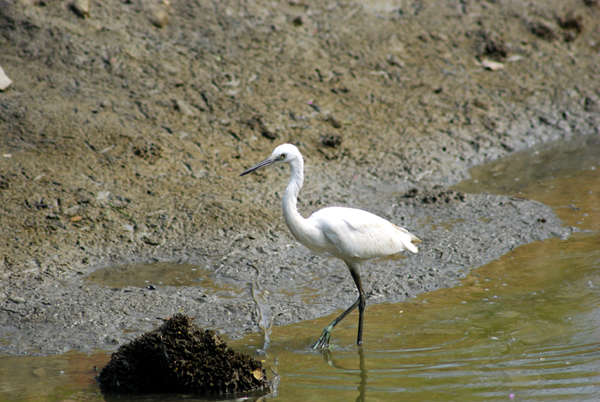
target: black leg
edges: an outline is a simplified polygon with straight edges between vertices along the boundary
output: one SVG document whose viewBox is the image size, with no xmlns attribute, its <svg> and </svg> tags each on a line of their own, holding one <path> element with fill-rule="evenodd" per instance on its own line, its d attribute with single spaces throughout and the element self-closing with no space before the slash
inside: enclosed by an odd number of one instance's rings
<svg viewBox="0 0 600 402">
<path fill-rule="evenodd" d="M 334 327 L 356 308 L 359 307 L 359 326 L 358 331 L 357 344 L 362 344 L 362 336 L 364 317 L 364 312 L 366 304 L 366 297 L 363 290 L 360 276 L 359 269 L 351 266 L 348 264 L 351 273 L 359 292 L 359 298 L 346 310 L 339 316 L 328 326 L 324 330 L 321 336 L 313 346 L 313 349 L 328 348 L 331 332 Z"/>
<path fill-rule="evenodd" d="M 359 322 L 357 338 L 357 344 L 362 344 L 362 335 L 364 323 L 364 313 L 366 305 L 366 297 L 362 287 L 361 277 L 359 271 L 351 268 L 350 271 L 353 278 L 355 282 L 359 292 L 358 306 L 359 310 Z"/>
<path fill-rule="evenodd" d="M 317 349 L 326 348 L 329 346 L 329 341 L 331 332 L 336 325 L 341 321 L 357 307 L 359 306 L 360 302 L 360 297 L 355 303 L 346 310 L 339 316 L 328 326 L 324 330 L 317 342 L 313 345 L 313 349 Z"/>
</svg>

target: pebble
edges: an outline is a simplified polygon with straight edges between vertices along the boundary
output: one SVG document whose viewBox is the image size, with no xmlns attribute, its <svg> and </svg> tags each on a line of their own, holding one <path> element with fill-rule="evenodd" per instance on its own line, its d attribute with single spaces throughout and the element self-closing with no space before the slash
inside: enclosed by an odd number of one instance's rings
<svg viewBox="0 0 600 402">
<path fill-rule="evenodd" d="M 501 63 L 489 60 L 483 60 L 480 65 L 489 70 L 490 70 L 494 71 L 499 70 L 504 68 L 504 65 Z"/>
<path fill-rule="evenodd" d="M 4 91 L 9 88 L 12 83 L 12 80 L 8 77 L 0 65 L 0 91 Z"/>
<path fill-rule="evenodd" d="M 74 0 L 71 6 L 71 9 L 80 17 L 85 18 L 89 16 L 90 5 L 89 0 Z"/>
<path fill-rule="evenodd" d="M 194 113 L 191 107 L 184 101 L 178 98 L 175 102 L 176 109 L 182 114 L 186 116 L 192 116 L 195 114 Z"/>
<path fill-rule="evenodd" d="M 161 28 L 167 25 L 169 21 L 169 15 L 167 11 L 163 9 L 159 9 L 155 11 L 154 11 L 151 17 L 150 18 L 150 22 L 151 20 L 152 24 L 159 28 Z"/>
</svg>

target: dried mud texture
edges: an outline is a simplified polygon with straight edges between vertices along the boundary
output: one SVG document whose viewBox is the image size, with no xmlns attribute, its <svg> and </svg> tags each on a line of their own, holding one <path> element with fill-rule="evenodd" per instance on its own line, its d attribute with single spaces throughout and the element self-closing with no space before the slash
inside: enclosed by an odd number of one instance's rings
<svg viewBox="0 0 600 402">
<path fill-rule="evenodd" d="M 0 97 L 0 336 L 12 341 L 0 344 L 3 352 L 61 352 L 67 349 L 112 348 L 180 309 L 197 317 L 198 324 L 236 336 L 258 328 L 256 310 L 248 284 L 255 280 L 249 261 L 261 268 L 277 325 L 329 314 L 354 297 L 351 280 L 342 265 L 309 255 L 291 238 L 281 218 L 280 197 L 288 172 L 276 169 L 239 179 L 239 172 L 268 156 L 277 143 L 294 142 L 306 157 L 306 184 L 299 198 L 304 215 L 326 205 L 346 205 L 370 210 L 403 225 L 425 241 L 418 256 L 403 260 L 401 269 L 372 263 L 372 301 L 402 300 L 420 292 L 451 285 L 467 270 L 525 242 L 570 232 L 551 217 L 543 227 L 516 216 L 507 200 L 494 196 L 416 206 L 398 196 L 413 188 L 424 189 L 449 185 L 467 177 L 468 167 L 544 142 L 600 132 L 600 10 L 595 3 L 580 0 L 387 2 L 353 1 L 175 1 L 80 2 L 76 12 L 68 1 L 0 0 L 0 64 L 14 82 Z M 83 282 L 87 274 L 102 267 L 133 261 L 183 261 L 206 267 L 216 281 L 236 287 L 237 291 L 215 292 L 203 286 L 111 289 Z M 520 205 L 531 215 L 552 216 L 551 210 L 527 200 Z M 503 68 L 491 72 L 481 65 L 487 58 L 502 62 Z M 480 230 L 486 215 L 485 235 L 471 240 L 471 230 Z M 448 234 L 438 226 L 458 215 Z"/>
<path fill-rule="evenodd" d="M 231 349 L 214 332 L 203 330 L 192 323 L 190 318 L 182 314 L 177 314 L 163 324 L 160 328 L 145 334 L 129 343 L 120 347 L 97 377 L 102 392 L 112 394 L 186 393 L 198 395 L 222 395 L 245 394 L 252 392 L 268 390 L 269 386 L 264 369 L 258 361 Z"/>
</svg>

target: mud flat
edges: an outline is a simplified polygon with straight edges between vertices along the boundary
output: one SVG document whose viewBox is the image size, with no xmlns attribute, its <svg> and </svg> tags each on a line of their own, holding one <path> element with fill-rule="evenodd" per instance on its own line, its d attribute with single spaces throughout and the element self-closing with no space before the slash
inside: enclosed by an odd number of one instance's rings
<svg viewBox="0 0 600 402">
<path fill-rule="evenodd" d="M 292 141 L 307 156 L 306 185 L 301 194 L 300 211 L 306 215 L 325 205 L 344 205 L 367 209 L 408 228 L 424 241 L 418 256 L 369 264 L 364 273 L 370 303 L 404 300 L 422 292 L 454 285 L 466 272 L 522 244 L 554 236 L 567 237 L 573 229 L 563 225 L 550 208 L 536 202 L 493 195 L 462 195 L 444 189 L 466 177 L 468 167 L 542 142 L 600 133 L 600 8 L 594 1 L 516 1 L 360 2 L 232 2 L 93 2 L 85 13 L 66 2 L 6 1 L 0 3 L 0 64 L 13 84 L 0 94 L 0 350 L 5 353 L 59 353 L 72 348 L 111 350 L 152 327 L 161 318 L 180 312 L 196 317 L 196 324 L 236 337 L 247 331 L 256 331 L 265 313 L 277 325 L 317 317 L 343 307 L 356 297 L 352 281 L 341 262 L 313 256 L 295 242 L 282 221 L 279 202 L 288 172 L 275 170 L 239 180 L 238 173 L 268 155 L 276 144 Z M 160 285 L 160 278 L 148 277 L 148 286 L 106 286 L 86 279 L 93 271 L 131 262 L 165 262 L 193 264 L 211 279 L 194 286 Z M 265 296 L 259 308 L 252 291 L 259 285 Z"/>
</svg>

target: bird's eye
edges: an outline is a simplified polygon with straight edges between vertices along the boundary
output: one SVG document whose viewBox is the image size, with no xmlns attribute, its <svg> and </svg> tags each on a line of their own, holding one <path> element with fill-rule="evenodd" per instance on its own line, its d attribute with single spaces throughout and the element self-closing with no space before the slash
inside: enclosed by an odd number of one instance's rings
<svg viewBox="0 0 600 402">
<path fill-rule="evenodd" d="M 280 155 L 280 159 L 282 159 L 282 160 L 286 158 L 287 155 L 284 153 Z"/>
</svg>

